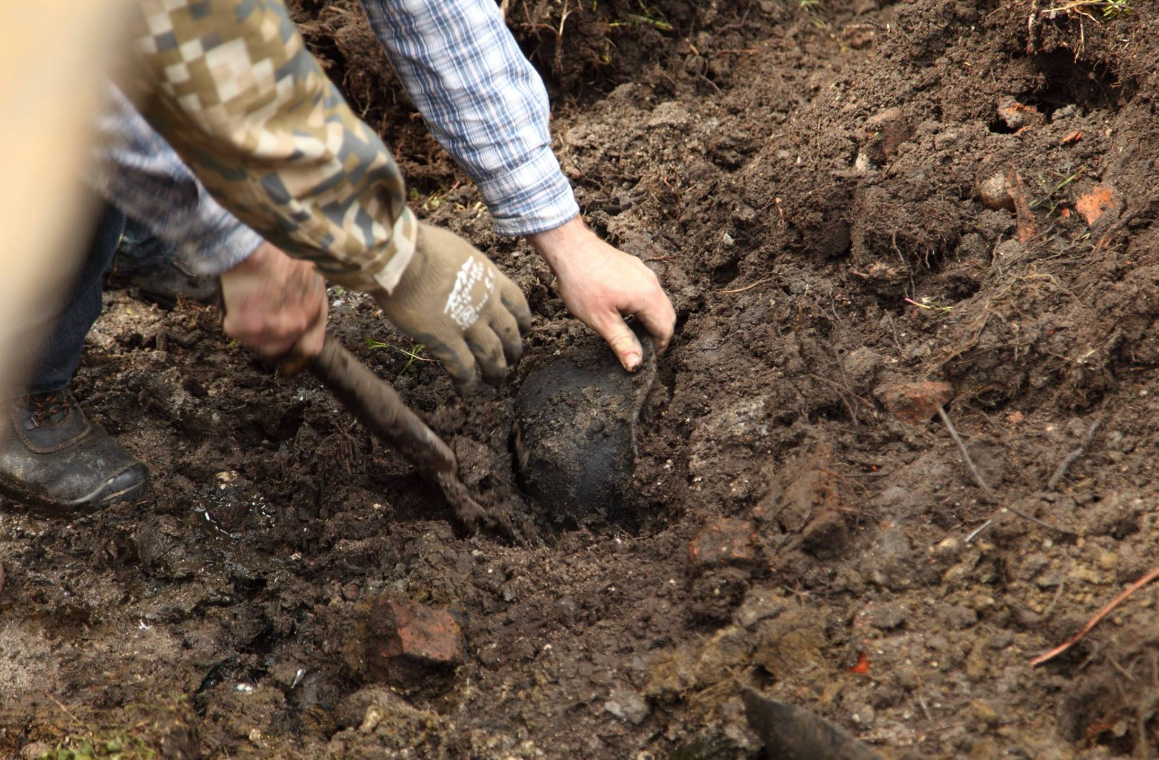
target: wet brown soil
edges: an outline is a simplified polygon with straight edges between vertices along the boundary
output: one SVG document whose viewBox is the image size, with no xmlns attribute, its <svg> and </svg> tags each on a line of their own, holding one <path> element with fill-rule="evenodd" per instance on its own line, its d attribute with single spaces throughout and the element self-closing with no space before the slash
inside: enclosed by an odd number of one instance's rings
<svg viewBox="0 0 1159 760">
<path fill-rule="evenodd" d="M 334 330 L 455 447 L 467 485 L 486 503 L 518 510 L 543 527 L 543 544 L 519 547 L 458 533 L 438 492 L 368 436 L 308 377 L 286 378 L 220 336 L 212 311 L 186 303 L 166 313 L 116 292 L 94 334 L 76 389 L 87 410 L 151 467 L 157 485 L 152 500 L 62 525 L 0 512 L 0 756 L 93 729 L 136 729 L 169 756 L 569 758 L 758 757 L 757 738 L 743 725 L 743 687 L 818 713 L 890 756 L 1070 758 L 1153 757 L 1159 754 L 1159 651 L 1154 588 L 1142 588 L 1066 654 L 1032 669 L 1030 659 L 1073 635 L 1108 600 L 1159 563 L 1159 492 L 1153 482 L 1159 408 L 1159 265 L 1156 4 L 1129 0 L 1125 15 L 1092 5 L 948 1 L 657 3 L 509 3 L 509 19 L 555 88 L 558 153 L 593 227 L 656 269 L 680 312 L 679 333 L 640 412 L 635 471 L 621 498 L 633 517 L 566 530 L 519 488 L 513 469 L 515 391 L 532 367 L 588 338 L 563 309 L 546 266 L 522 244 L 494 236 L 477 193 L 406 113 L 353 5 L 298 2 L 314 46 L 405 161 L 422 215 L 471 237 L 525 290 L 536 316 L 524 363 L 509 385 L 466 402 L 361 296 L 332 290 Z M 453 669 L 381 687 L 343 656 L 371 599 L 386 591 L 451 613 L 465 636 L 465 657 Z M 980 488 L 932 405 L 896 417 L 897 384 L 948 381 L 953 397 L 944 407 L 993 498 Z"/>
</svg>

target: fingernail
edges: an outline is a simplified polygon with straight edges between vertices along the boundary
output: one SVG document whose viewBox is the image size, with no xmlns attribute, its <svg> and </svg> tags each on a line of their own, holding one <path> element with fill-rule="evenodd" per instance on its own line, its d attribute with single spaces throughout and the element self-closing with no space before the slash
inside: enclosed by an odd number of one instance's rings
<svg viewBox="0 0 1159 760">
<path fill-rule="evenodd" d="M 631 353 L 625 357 L 625 366 L 628 372 L 635 372 L 639 367 L 641 363 L 641 358 L 639 354 Z"/>
</svg>

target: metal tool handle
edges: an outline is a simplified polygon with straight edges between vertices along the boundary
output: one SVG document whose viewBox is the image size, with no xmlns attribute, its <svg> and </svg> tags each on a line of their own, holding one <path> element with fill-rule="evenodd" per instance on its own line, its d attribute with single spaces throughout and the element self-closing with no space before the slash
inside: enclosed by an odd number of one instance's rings
<svg viewBox="0 0 1159 760">
<path fill-rule="evenodd" d="M 457 473 L 457 460 L 452 450 L 407 406 L 393 389 L 356 358 L 331 334 L 326 333 L 321 353 L 307 361 L 309 369 L 361 422 L 395 449 L 424 474 L 432 477 Z"/>
</svg>

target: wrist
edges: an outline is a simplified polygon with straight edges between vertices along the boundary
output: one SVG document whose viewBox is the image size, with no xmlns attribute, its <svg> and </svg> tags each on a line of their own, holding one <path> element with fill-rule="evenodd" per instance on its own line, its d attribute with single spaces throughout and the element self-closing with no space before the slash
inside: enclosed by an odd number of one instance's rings
<svg viewBox="0 0 1159 760">
<path fill-rule="evenodd" d="M 268 263 L 270 259 L 273 247 L 270 243 L 264 241 L 243 259 L 225 272 L 250 272 L 262 269 Z"/>
<path fill-rule="evenodd" d="M 577 245 L 586 238 L 595 234 L 584 222 L 581 216 L 577 215 L 561 225 L 552 229 L 526 236 L 527 241 L 544 259 L 553 270 L 558 272 L 560 267 L 566 265 L 569 253 L 575 250 Z"/>
</svg>

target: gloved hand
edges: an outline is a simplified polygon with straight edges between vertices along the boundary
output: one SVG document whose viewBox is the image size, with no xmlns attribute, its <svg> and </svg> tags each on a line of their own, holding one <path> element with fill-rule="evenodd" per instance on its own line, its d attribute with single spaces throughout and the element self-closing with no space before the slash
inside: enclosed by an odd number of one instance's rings
<svg viewBox="0 0 1159 760">
<path fill-rule="evenodd" d="M 392 292 L 379 291 L 371 293 L 390 321 L 414 340 L 425 345 L 442 364 L 461 394 L 470 392 L 476 384 L 475 367 L 477 363 L 485 380 L 493 385 L 502 382 L 509 366 L 517 362 L 522 352 L 521 335 L 530 329 L 531 317 L 527 302 L 518 287 L 498 270 L 493 263 L 464 239 L 444 229 L 420 223 L 413 257 Z"/>
</svg>

